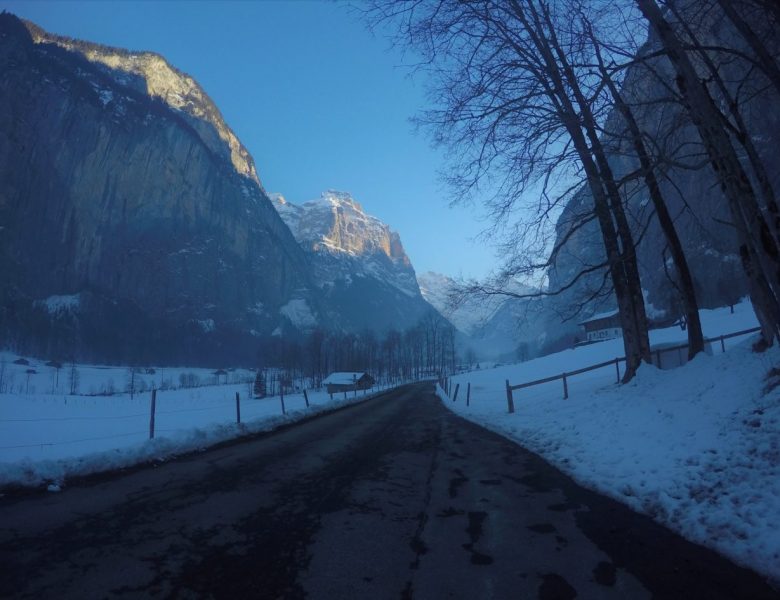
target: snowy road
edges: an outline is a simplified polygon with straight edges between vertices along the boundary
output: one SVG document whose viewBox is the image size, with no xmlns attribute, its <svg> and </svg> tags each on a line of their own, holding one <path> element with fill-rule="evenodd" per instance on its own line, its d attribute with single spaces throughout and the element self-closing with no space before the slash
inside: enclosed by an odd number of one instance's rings
<svg viewBox="0 0 780 600">
<path fill-rule="evenodd" d="M 712 552 L 689 543 L 620 504 L 583 489 L 544 462 L 510 442 L 461 419 L 442 407 L 429 385 L 417 385 L 253 440 L 229 445 L 152 468 L 90 478 L 74 484 L 59 494 L 0 498 L 0 597 L 99 598 L 105 597 L 326 598 L 574 598 L 755 598 L 778 597 L 758 576 L 738 568 Z"/>
</svg>

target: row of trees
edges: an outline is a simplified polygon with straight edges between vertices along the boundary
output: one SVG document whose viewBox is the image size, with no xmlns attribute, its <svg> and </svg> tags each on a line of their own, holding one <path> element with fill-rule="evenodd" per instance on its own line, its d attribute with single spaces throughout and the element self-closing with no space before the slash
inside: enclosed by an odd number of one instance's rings
<svg viewBox="0 0 780 600">
<path fill-rule="evenodd" d="M 433 107 L 418 118 L 437 143 L 449 149 L 452 168 L 446 179 L 459 200 L 490 191 L 485 202 L 499 232 L 507 233 L 508 260 L 491 280 L 466 284 L 463 292 L 521 297 L 558 295 L 601 273 L 603 285 L 583 300 L 583 304 L 610 289 L 620 312 L 627 365 L 624 382 L 632 378 L 641 361 L 650 361 L 650 347 L 637 248 L 652 217 L 663 232 L 670 274 L 686 319 L 691 357 L 704 348 L 693 275 L 665 191 L 674 169 L 709 169 L 726 201 L 740 259 L 767 346 L 780 336 L 780 213 L 764 157 L 756 145 L 747 112 L 756 99 L 769 96 L 780 102 L 780 69 L 776 55 L 780 44 L 780 10 L 774 0 L 646 0 L 603 2 L 599 0 L 411 0 L 395 1 L 376 0 L 367 14 L 372 25 L 393 25 L 397 42 L 418 52 L 429 78 Z M 569 279 L 527 294 L 506 291 L 509 280 L 547 272 L 578 232 L 596 223 L 603 247 L 603 261 L 585 262 Z M 582 210 L 568 212 L 563 229 L 559 220 L 562 209 L 584 185 L 592 201 Z M 644 221 L 631 212 L 631 201 L 639 195 L 648 199 L 653 211 Z M 663 92 L 648 98 L 648 81 Z M 632 168 L 615 171 L 618 159 Z M 693 142 L 681 132 L 694 132 Z"/>
<path fill-rule="evenodd" d="M 274 376 L 288 387 L 299 381 L 308 387 L 319 388 L 329 373 L 340 371 L 366 371 L 378 381 L 393 382 L 452 373 L 456 367 L 455 331 L 448 321 L 432 312 L 415 326 L 404 331 L 390 330 L 381 336 L 368 330 L 361 333 L 327 332 L 319 328 L 300 339 L 275 337 L 264 343 L 259 358 L 259 369 L 278 373 L 268 377 L 266 387 Z"/>
</svg>

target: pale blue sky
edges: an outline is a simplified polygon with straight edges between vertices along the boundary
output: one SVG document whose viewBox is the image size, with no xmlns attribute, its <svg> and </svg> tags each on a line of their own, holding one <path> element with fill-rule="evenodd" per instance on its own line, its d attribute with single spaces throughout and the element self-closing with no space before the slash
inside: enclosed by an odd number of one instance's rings
<svg viewBox="0 0 780 600">
<path fill-rule="evenodd" d="M 0 7 L 35 22 L 48 31 L 105 44 L 137 50 L 154 50 L 200 82 L 254 158 L 262 182 L 269 192 L 280 192 L 295 203 L 315 198 L 328 187 L 350 192 L 372 213 L 398 231 L 417 272 L 432 270 L 450 275 L 481 276 L 493 267 L 493 253 L 485 243 L 471 242 L 485 224 L 477 221 L 478 212 L 465 208 L 448 209 L 448 196 L 436 177 L 442 158 L 422 134 L 415 134 L 407 119 L 425 105 L 424 83 L 419 76 L 411 78 L 401 56 L 384 37 L 373 36 L 347 4 L 318 2 L 51 2 L 31 1 L 0 1 Z"/>
</svg>

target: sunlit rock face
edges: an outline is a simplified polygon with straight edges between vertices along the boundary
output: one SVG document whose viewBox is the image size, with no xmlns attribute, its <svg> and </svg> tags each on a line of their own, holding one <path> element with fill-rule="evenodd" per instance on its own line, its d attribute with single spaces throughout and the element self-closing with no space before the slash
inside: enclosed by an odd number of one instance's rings
<svg viewBox="0 0 780 600">
<path fill-rule="evenodd" d="M 219 110 L 211 99 L 193 78 L 172 66 L 161 56 L 152 52 L 134 52 L 123 49 L 104 46 L 48 33 L 32 23 L 25 22 L 35 44 L 52 44 L 82 56 L 104 74 L 122 86 L 159 100 L 176 111 L 193 127 L 205 145 L 214 153 L 228 159 L 237 173 L 244 175 L 259 183 L 253 159 L 234 133 L 225 122 Z"/>
<path fill-rule="evenodd" d="M 365 213 L 361 205 L 348 193 L 329 190 L 318 199 L 298 205 L 289 202 L 280 194 L 270 194 L 275 207 L 309 257 L 315 282 L 324 294 L 326 309 L 332 321 L 346 330 L 404 328 L 412 326 L 432 309 L 421 295 L 413 267 L 403 248 L 399 235 L 378 219 Z"/>
<path fill-rule="evenodd" d="M 275 331 L 310 328 L 314 322 L 324 322 L 306 257 L 264 193 L 250 157 L 203 90 L 193 80 L 153 54 L 127 52 L 52 36 L 5 13 L 0 19 L 0 273 L 0 334 L 32 349 L 107 359 L 205 360 L 252 354 L 257 338 Z M 59 312 L 54 320 L 39 313 L 49 297 L 79 295 L 77 308 Z"/>
</svg>

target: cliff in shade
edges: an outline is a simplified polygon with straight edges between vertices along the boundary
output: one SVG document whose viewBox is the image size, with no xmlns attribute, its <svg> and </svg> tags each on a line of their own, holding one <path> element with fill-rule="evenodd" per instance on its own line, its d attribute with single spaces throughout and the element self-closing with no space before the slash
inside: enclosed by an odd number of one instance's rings
<svg viewBox="0 0 780 600">
<path fill-rule="evenodd" d="M 326 323 L 305 255 L 263 191 L 251 158 L 199 84 L 155 54 L 131 52 L 53 36 L 4 12 L 0 17 L 0 334 L 3 342 L 22 351 L 98 360 L 182 362 L 251 361 L 259 338 L 274 333 L 306 330 L 316 323 Z"/>
<path fill-rule="evenodd" d="M 648 59 L 653 71 L 635 66 L 628 69 L 621 93 L 634 108 L 635 117 L 655 152 L 664 156 L 657 173 L 663 195 L 681 239 L 692 274 L 700 308 L 713 308 L 730 304 L 747 294 L 747 285 L 737 253 L 736 235 L 728 208 L 715 175 L 709 165 L 696 128 L 679 103 L 669 101 L 669 90 L 674 88 L 675 72 L 664 57 Z M 610 283 L 602 269 L 580 278 L 561 295 L 547 298 L 527 317 L 520 302 L 498 311 L 485 330 L 509 331 L 508 323 L 515 322 L 516 342 L 529 345 L 531 356 L 568 347 L 585 336 L 578 322 L 593 314 L 616 307 Z M 680 300 L 673 284 L 674 267 L 644 182 L 635 179 L 624 188 L 628 217 L 633 226 L 647 315 L 655 323 L 670 323 L 681 316 Z M 780 110 L 780 98 L 757 72 L 750 73 L 740 61 L 725 61 L 722 74 L 731 95 L 740 99 L 743 116 L 776 195 L 780 189 Z M 551 291 L 568 286 L 582 269 L 605 262 L 605 252 L 598 223 L 594 220 L 575 230 L 546 274 Z M 615 179 L 630 178 L 640 168 L 633 147 L 622 134 L 626 125 L 615 112 L 606 121 L 604 141 Z M 714 14 L 705 22 L 695 21 L 697 38 L 710 47 L 729 46 L 750 55 L 740 35 L 722 18 Z M 582 186 L 561 211 L 554 233 L 560 241 L 593 212 L 593 200 L 588 186 Z M 657 50 L 658 43 L 651 36 L 643 50 L 646 54 Z M 780 43 L 777 34 L 768 39 Z M 734 137 L 737 152 L 743 151 Z M 536 335 L 540 322 L 544 329 Z M 771 48 L 775 55 L 780 46 Z"/>
<path fill-rule="evenodd" d="M 667 59 L 658 57 L 650 60 L 652 71 L 638 67 L 628 69 L 621 93 L 633 107 L 639 126 L 649 139 L 656 140 L 655 150 L 663 153 L 669 166 L 657 170 L 663 196 L 673 218 L 692 273 L 700 308 L 710 308 L 728 305 L 747 293 L 747 286 L 738 255 L 735 231 L 727 204 L 711 166 L 698 163 L 706 155 L 695 127 L 681 105 L 667 100 L 676 75 Z M 673 264 L 644 182 L 638 181 L 626 187 L 627 211 L 634 230 L 641 277 L 646 294 L 646 313 L 651 320 L 664 321 L 674 320 L 682 314 L 679 297 L 670 279 L 675 277 Z M 776 150 L 780 141 L 780 99 L 759 75 L 748 73 L 736 60 L 723 64 L 722 75 L 731 95 L 742 102 L 740 107 L 756 149 L 761 157 L 775 193 L 780 189 L 780 157 Z M 548 273 L 551 288 L 564 287 L 584 265 L 598 264 L 606 259 L 599 229 L 594 220 L 573 234 Z M 550 302 L 563 316 L 572 316 L 585 298 L 595 297 L 579 314 L 585 316 L 614 306 L 610 288 L 601 288 L 604 280 L 601 272 L 581 279 L 571 290 Z M 621 134 L 626 129 L 622 117 L 615 113 L 608 118 L 605 128 L 614 141 L 607 143 L 611 167 L 618 180 L 640 169 L 632 145 Z M 712 15 L 703 22 L 697 21 L 697 37 L 706 45 L 717 47 L 725 44 L 749 54 L 741 37 L 722 16 Z M 558 221 L 557 233 L 559 240 L 585 215 L 592 211 L 593 201 L 589 189 L 584 186 L 565 207 Z M 576 314 L 568 323 L 569 336 L 581 335 Z M 641 52 L 650 53 L 657 49 L 658 41 L 652 36 Z M 735 136 L 735 148 L 741 149 Z"/>
<path fill-rule="evenodd" d="M 336 327 L 349 331 L 368 329 L 383 331 L 393 328 L 401 330 L 415 325 L 433 310 L 421 295 L 413 267 L 403 248 L 399 235 L 378 219 L 365 213 L 363 207 L 348 193 L 329 190 L 318 199 L 298 205 L 290 203 L 281 194 L 270 194 L 275 207 L 307 255 L 312 271 L 312 277 L 322 296 L 323 307 L 329 321 Z"/>
</svg>

